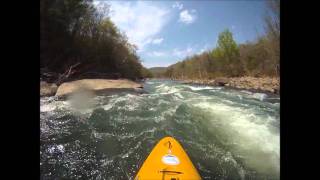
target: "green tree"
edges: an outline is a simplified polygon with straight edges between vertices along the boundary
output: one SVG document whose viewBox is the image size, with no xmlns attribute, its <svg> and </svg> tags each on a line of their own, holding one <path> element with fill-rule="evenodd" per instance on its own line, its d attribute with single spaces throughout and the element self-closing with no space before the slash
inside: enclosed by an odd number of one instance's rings
<svg viewBox="0 0 320 180">
<path fill-rule="evenodd" d="M 227 29 L 225 30 L 219 34 L 218 40 L 218 44 L 217 48 L 212 51 L 212 53 L 213 57 L 217 58 L 219 61 L 220 66 L 223 73 L 228 76 L 238 76 L 242 73 L 242 69 L 241 64 L 239 60 L 239 50 L 238 46 L 233 38 L 232 33 Z"/>
<path fill-rule="evenodd" d="M 217 47 L 208 52 L 200 53 L 202 54 L 188 57 L 181 61 L 168 67 L 165 73 L 165 76 L 173 78 L 187 78 L 192 79 L 197 78 L 201 79 L 210 78 L 214 78 L 224 76 L 237 76 L 246 75 L 259 77 L 260 76 L 279 76 L 280 63 L 279 65 L 280 57 L 280 5 L 279 0 L 271 0 L 268 1 L 271 14 L 266 17 L 266 34 L 258 38 L 252 42 L 247 42 L 238 46 L 233 37 L 231 32 L 227 29 L 219 34 Z"/>
</svg>

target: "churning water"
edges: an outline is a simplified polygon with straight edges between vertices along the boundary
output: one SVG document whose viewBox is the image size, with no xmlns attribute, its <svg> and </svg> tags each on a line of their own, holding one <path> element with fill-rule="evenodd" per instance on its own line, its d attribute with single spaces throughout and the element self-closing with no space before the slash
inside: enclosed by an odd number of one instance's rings
<svg viewBox="0 0 320 180">
<path fill-rule="evenodd" d="M 203 179 L 279 179 L 280 149 L 279 129 L 280 125 L 279 110 L 280 98 L 265 94 L 214 87 L 186 85 L 171 81 L 164 81 L 150 80 L 145 83 L 144 88 L 147 93 L 143 94 L 122 93 L 106 96 L 97 96 L 85 99 L 80 104 L 85 106 L 74 106 L 75 102 L 71 99 L 62 101 L 52 97 L 40 98 L 40 125 L 41 129 L 40 140 L 40 155 L 41 179 L 133 179 L 139 168 L 156 143 L 165 136 L 173 136 L 182 144 Z"/>
</svg>

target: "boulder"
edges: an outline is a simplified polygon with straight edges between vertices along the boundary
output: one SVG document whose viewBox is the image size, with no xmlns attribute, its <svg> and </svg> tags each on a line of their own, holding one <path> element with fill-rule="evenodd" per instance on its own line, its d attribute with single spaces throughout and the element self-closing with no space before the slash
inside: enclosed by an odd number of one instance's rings
<svg viewBox="0 0 320 180">
<path fill-rule="evenodd" d="M 40 94 L 41 98 L 43 96 L 51 96 L 55 95 L 56 92 L 58 88 L 56 84 L 52 83 L 48 83 L 44 81 L 40 81 Z"/>
<path fill-rule="evenodd" d="M 110 91 L 115 92 L 120 90 L 131 91 L 139 91 L 139 89 L 143 88 L 142 84 L 129 80 L 125 79 L 109 80 L 111 79 L 85 79 L 81 80 L 74 81 L 68 82 L 66 82 L 60 85 L 55 95 L 55 96 L 62 97 L 78 92 L 83 90 L 90 91 L 95 93 L 112 92 Z"/>
<path fill-rule="evenodd" d="M 226 78 L 217 78 L 216 80 L 215 78 L 214 85 L 219 86 L 224 86 L 229 83 L 229 80 Z"/>
</svg>

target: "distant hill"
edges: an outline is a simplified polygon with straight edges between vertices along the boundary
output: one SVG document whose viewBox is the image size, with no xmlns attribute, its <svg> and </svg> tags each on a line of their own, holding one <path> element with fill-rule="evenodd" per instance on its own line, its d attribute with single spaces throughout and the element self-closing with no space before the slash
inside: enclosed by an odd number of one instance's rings
<svg viewBox="0 0 320 180">
<path fill-rule="evenodd" d="M 159 77 L 163 77 L 163 74 L 166 72 L 167 68 L 168 67 L 154 67 L 147 69 L 152 73 L 154 77 L 159 78 Z"/>
</svg>

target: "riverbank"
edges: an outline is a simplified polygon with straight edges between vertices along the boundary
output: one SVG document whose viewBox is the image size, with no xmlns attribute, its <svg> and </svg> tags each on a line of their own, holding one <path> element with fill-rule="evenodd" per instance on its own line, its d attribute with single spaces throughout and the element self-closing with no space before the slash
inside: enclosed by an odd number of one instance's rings
<svg viewBox="0 0 320 180">
<path fill-rule="evenodd" d="M 89 91 L 95 93 L 105 93 L 123 91 L 141 91 L 142 86 L 143 87 L 141 83 L 136 82 L 126 79 L 116 79 L 118 80 L 110 79 L 81 79 L 83 80 L 79 80 L 62 83 L 58 88 L 57 85 L 53 83 L 48 83 L 41 81 L 40 84 L 40 96 L 49 96 L 64 97 L 77 92 L 82 91 Z"/>
<path fill-rule="evenodd" d="M 212 79 L 203 79 L 201 80 L 197 79 L 193 80 L 189 80 L 177 79 L 183 81 L 183 83 L 188 84 L 211 85 L 209 86 L 224 86 L 232 88 L 241 89 L 245 89 L 247 90 L 259 92 L 259 91 L 263 92 L 267 92 L 275 94 L 280 94 L 280 80 L 279 78 L 271 77 L 254 77 L 246 76 L 244 77 L 220 78 Z"/>
</svg>

